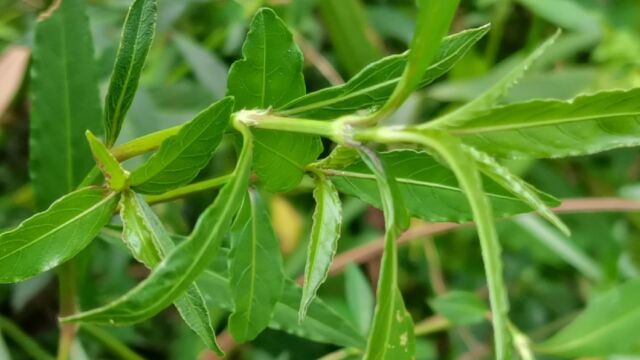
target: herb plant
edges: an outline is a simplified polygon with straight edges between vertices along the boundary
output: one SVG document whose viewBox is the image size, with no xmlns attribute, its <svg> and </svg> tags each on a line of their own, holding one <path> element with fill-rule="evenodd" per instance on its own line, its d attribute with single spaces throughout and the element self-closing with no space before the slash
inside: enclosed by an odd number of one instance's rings
<svg viewBox="0 0 640 360">
<path fill-rule="evenodd" d="M 490 29 L 489 24 L 447 35 L 458 6 L 458 0 L 417 1 L 417 22 L 409 50 L 371 63 L 345 83 L 307 94 L 303 72 L 304 57 L 287 25 L 268 7 L 255 12 L 239 58 L 229 70 L 226 95 L 197 114 L 191 121 L 122 143 L 116 142 L 135 96 L 142 70 L 154 38 L 158 8 L 157 0 L 135 0 L 129 9 L 104 103 L 100 101 L 92 41 L 83 0 L 63 0 L 39 21 L 36 29 L 31 77 L 30 172 L 36 204 L 42 211 L 0 235 L 0 282 L 15 284 L 55 268 L 60 282 L 60 324 L 59 360 L 69 357 L 78 327 L 131 325 L 147 320 L 174 304 L 184 321 L 211 350 L 222 356 L 210 309 L 229 314 L 225 324 L 235 342 L 250 342 L 268 327 L 345 349 L 342 354 L 371 359 L 415 359 L 415 325 L 400 291 L 397 240 L 415 218 L 435 223 L 475 223 L 480 244 L 490 307 L 489 316 L 483 312 L 483 303 L 467 293 L 454 293 L 431 304 L 452 319 L 462 316 L 460 322 L 490 316 L 493 332 L 493 359 L 532 358 L 534 353 L 564 357 L 596 356 L 628 351 L 636 342 L 620 338 L 640 330 L 637 319 L 638 280 L 632 280 L 607 292 L 553 337 L 535 344 L 509 320 L 509 301 L 495 219 L 534 211 L 567 235 L 570 229 L 551 210 L 561 202 L 531 185 L 502 165 L 502 159 L 569 157 L 640 145 L 640 88 L 599 92 L 564 101 L 540 99 L 503 105 L 499 102 L 557 39 L 558 33 L 533 50 L 488 89 L 461 106 L 415 125 L 384 125 L 413 93 L 447 73 Z M 385 236 L 372 322 L 359 329 L 316 295 L 328 276 L 338 246 L 344 217 L 340 193 L 356 197 L 384 211 Z M 132 257 L 151 271 L 147 277 L 121 296 L 95 308 L 79 309 L 76 288 L 81 252 L 105 229 L 118 231 Z M 306 177 L 312 179 L 314 210 L 301 288 L 286 273 L 265 197 L 297 188 Z M 170 232 L 149 205 L 220 187 L 214 201 L 199 214 L 197 222 L 186 238 Z M 214 179 L 194 180 L 226 138 L 237 148 L 234 172 Z M 122 165 L 124 161 L 153 152 L 137 166 Z M 456 306 L 479 308 L 465 315 Z"/>
</svg>

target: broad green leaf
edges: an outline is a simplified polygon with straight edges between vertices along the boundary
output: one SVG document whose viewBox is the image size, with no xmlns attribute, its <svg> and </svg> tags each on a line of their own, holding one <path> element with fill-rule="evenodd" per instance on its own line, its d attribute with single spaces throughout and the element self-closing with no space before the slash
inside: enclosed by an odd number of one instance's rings
<svg viewBox="0 0 640 360">
<path fill-rule="evenodd" d="M 303 294 L 300 306 L 299 316 L 301 320 L 305 318 L 307 310 L 322 283 L 326 280 L 329 268 L 335 255 L 340 234 L 342 219 L 342 210 L 339 195 L 337 191 L 329 179 L 323 176 L 317 178 L 313 194 L 316 204 L 313 216 L 313 220 L 307 253 L 307 258 L 304 276 Z"/>
<path fill-rule="evenodd" d="M 515 0 L 519 3 L 530 10 L 537 15 L 554 24 L 561 27 L 579 32 L 588 33 L 600 33 L 600 19 L 593 13 L 584 8 L 579 1 L 573 0 Z"/>
<path fill-rule="evenodd" d="M 538 212 L 546 219 L 560 230 L 566 235 L 570 235 L 570 230 L 555 213 L 552 212 L 542 198 L 538 190 L 519 177 L 514 175 L 507 168 L 503 166 L 490 156 L 474 148 L 465 146 L 464 149 L 477 163 L 478 168 L 483 173 L 526 203 L 533 209 Z"/>
<path fill-rule="evenodd" d="M 175 247 L 173 242 L 160 221 L 141 196 L 128 190 L 123 193 L 121 205 L 121 214 L 123 225 L 123 234 L 122 239 L 129 248 L 134 257 L 151 269 L 155 268 Z M 174 303 L 181 316 L 193 331 L 197 333 L 206 345 L 219 354 L 223 352 L 216 343 L 215 333 L 207 307 L 201 291 L 195 282 L 189 286 L 185 293 L 176 299 Z"/>
<path fill-rule="evenodd" d="M 385 166 L 385 162 L 371 150 L 366 148 L 360 148 L 359 152 L 364 162 L 375 176 L 377 182 L 385 218 L 385 241 L 376 296 L 376 304 L 373 322 L 367 343 L 364 359 L 413 359 L 415 355 L 415 340 L 413 331 L 414 327 L 411 316 L 405 308 L 401 293 L 398 287 L 398 263 L 396 241 L 401 232 L 409 226 L 409 217 L 403 203 L 403 197 L 393 174 L 389 172 Z"/>
<path fill-rule="evenodd" d="M 85 0 L 65 0 L 49 17 L 39 22 L 36 26 L 30 89 L 31 89 L 32 111 L 30 122 L 30 134 L 29 165 L 36 203 L 39 209 L 45 209 L 56 199 L 74 190 L 93 166 L 93 162 L 84 134 L 85 130 L 89 129 L 95 133 L 101 133 L 100 114 L 100 105 L 94 56 L 88 21 L 85 12 Z"/>
<path fill-rule="evenodd" d="M 227 87 L 227 77 L 228 69 L 225 63 L 212 52 L 198 43 L 186 36 L 179 33 L 172 34 L 178 49 L 182 54 L 186 61 L 190 66 L 198 82 L 217 98 L 223 98 Z"/>
<path fill-rule="evenodd" d="M 367 334 L 369 330 L 373 316 L 375 304 L 375 297 L 369 281 L 363 272 L 354 264 L 350 264 L 345 270 L 345 298 L 351 314 L 358 328 L 362 334 Z"/>
<path fill-rule="evenodd" d="M 286 115 L 294 115 L 308 118 L 325 119 L 332 119 L 355 112 L 362 109 L 374 109 L 384 104 L 391 95 L 398 83 L 407 63 L 408 53 L 389 56 L 369 65 L 345 84 L 324 89 L 299 98 L 287 104 L 279 113 Z M 470 48 L 488 32 L 490 26 L 486 25 L 482 27 L 466 30 L 444 38 L 432 64 L 426 70 L 418 86 L 425 87 L 450 70 L 456 62 L 464 56 Z"/>
<path fill-rule="evenodd" d="M 465 120 L 463 125 L 450 128 L 450 133 L 461 137 L 464 142 L 490 154 L 501 157 L 512 158 L 529 157 L 544 158 L 549 157 L 553 158 L 591 154 L 616 148 L 636 146 L 640 145 L 640 123 L 637 118 L 640 114 L 640 88 L 624 91 L 610 91 L 581 96 L 569 101 L 547 100 L 538 100 L 508 105 L 485 111 Z"/>
<path fill-rule="evenodd" d="M 472 220 L 472 211 L 466 199 L 465 193 L 461 189 L 453 172 L 426 153 L 412 150 L 398 150 L 379 154 L 395 176 L 407 209 L 411 215 L 429 221 L 443 221 L 464 222 Z M 355 196 L 381 209 L 382 203 L 376 189 L 376 182 L 375 177 L 363 162 L 358 162 L 340 170 L 325 170 L 331 177 L 333 182 L 341 192 Z M 485 178 L 485 191 L 497 216 L 502 217 L 531 211 L 530 206 L 493 181 Z M 539 194 L 547 205 L 556 207 L 560 203 L 552 197 L 544 194 Z"/>
<path fill-rule="evenodd" d="M 154 37 L 157 17 L 157 0 L 135 0 L 129 9 L 122 32 L 121 39 L 105 103 L 104 119 L 106 132 L 106 142 L 107 146 L 113 145 L 118 137 L 126 114 L 133 101 L 143 67 Z"/>
<path fill-rule="evenodd" d="M 87 130 L 86 135 L 91 151 L 98 166 L 102 172 L 110 188 L 117 192 L 121 191 L 128 185 L 128 175 L 114 156 L 98 138 L 89 130 Z"/>
<path fill-rule="evenodd" d="M 534 350 L 547 354 L 570 358 L 593 357 L 603 357 L 611 355 L 625 355 L 637 354 L 640 349 L 640 343 L 636 335 L 640 332 L 640 309 L 637 304 L 640 296 L 640 279 L 634 279 L 611 290 L 595 298 L 575 320 L 555 335 L 538 346 L 534 346 Z"/>
<path fill-rule="evenodd" d="M 561 33 L 558 31 L 540 46 L 529 54 L 525 59 L 512 69 L 501 79 L 494 84 L 494 85 L 471 101 L 451 112 L 422 126 L 424 128 L 447 128 L 465 123 L 467 118 L 474 114 L 491 108 L 496 105 L 515 84 L 523 77 L 526 72 L 545 52 L 548 48 L 552 46 Z"/>
<path fill-rule="evenodd" d="M 229 268 L 231 291 L 235 306 L 234 311 L 229 318 L 229 331 L 237 342 L 244 342 L 252 340 L 268 326 L 275 306 L 282 294 L 283 280 L 282 260 L 278 240 L 274 232 L 265 203 L 257 192 L 250 190 L 244 201 L 236 219 L 231 235 L 231 251 L 229 255 Z"/>
<path fill-rule="evenodd" d="M 328 343 L 346 347 L 363 347 L 365 340 L 355 328 L 332 308 L 317 297 L 313 299 L 306 317 L 301 323 L 298 318 L 298 310 L 303 290 L 291 280 L 286 280 L 281 298 L 275 307 L 273 315 L 269 323 L 270 328 L 283 331 L 296 336 L 323 343 Z M 233 311 L 234 307 L 228 278 L 224 271 L 214 271 L 210 269 L 203 273 L 197 282 L 201 289 L 206 289 L 204 295 L 207 302 L 211 307 L 223 309 L 229 311 Z M 226 257 L 224 257 L 220 263 L 226 263 Z"/>
<path fill-rule="evenodd" d="M 236 109 L 278 109 L 292 100 L 304 95 L 306 90 L 303 74 L 303 58 L 300 50 L 293 40 L 292 36 L 285 24 L 271 9 L 263 8 L 254 16 L 242 50 L 243 58 L 234 63 L 229 72 L 227 93 L 236 98 Z M 314 136 L 270 131 L 272 130 L 255 130 L 255 148 L 254 169 L 266 189 L 273 192 L 288 190 L 298 184 L 304 175 L 304 167 L 318 156 L 323 149 L 319 138 Z"/>
<path fill-rule="evenodd" d="M 175 248 L 151 273 L 144 281 L 124 295 L 105 306 L 64 318 L 63 321 L 76 321 L 112 324 L 130 324 L 142 321 L 156 314 L 168 306 L 185 291 L 188 287 L 206 268 L 215 257 L 237 211 L 247 188 L 253 148 L 251 134 L 247 128 L 238 126 L 244 137 L 243 147 L 235 170 L 233 179 L 224 186 L 213 203 L 200 216 L 193 231 L 188 239 Z"/>
<path fill-rule="evenodd" d="M 443 38 L 447 34 L 460 0 L 437 1 L 427 0 L 417 0 L 418 10 L 416 27 L 410 48 L 407 62 L 399 81 L 388 101 L 379 112 L 380 116 L 384 116 L 401 106 L 410 95 L 420 84 L 425 73 L 433 61 L 438 52 L 439 46 Z"/>
<path fill-rule="evenodd" d="M 207 165 L 220 142 L 229 123 L 231 112 L 233 108 L 233 98 L 228 97 L 213 104 L 204 110 L 188 123 L 183 126 L 177 134 L 163 141 L 158 151 L 145 163 L 131 174 L 131 184 L 133 189 L 139 192 L 149 194 L 156 194 L 165 192 L 186 184 L 195 178 L 201 169 Z"/>
<path fill-rule="evenodd" d="M 445 317 L 457 325 L 467 325 L 479 323 L 486 319 L 488 314 L 488 310 L 485 303 L 472 293 L 461 291 L 450 291 L 429 301 L 430 306 L 439 314 Z"/>
<path fill-rule="evenodd" d="M 27 279 L 57 266 L 73 257 L 88 245 L 99 232 L 111 219 L 119 197 L 116 193 L 109 193 L 104 188 L 88 187 L 71 193 L 54 202 L 48 209 L 33 216 L 25 221 L 16 228 L 0 235 L 0 283 L 15 282 Z"/>
</svg>

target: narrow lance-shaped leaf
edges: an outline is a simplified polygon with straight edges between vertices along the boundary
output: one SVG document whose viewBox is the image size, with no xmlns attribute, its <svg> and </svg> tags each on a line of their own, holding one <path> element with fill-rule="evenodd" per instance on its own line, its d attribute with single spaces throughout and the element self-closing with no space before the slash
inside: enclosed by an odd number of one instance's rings
<svg viewBox="0 0 640 360">
<path fill-rule="evenodd" d="M 526 203 L 533 209 L 538 212 L 546 219 L 566 235 L 570 235 L 570 230 L 558 216 L 550 210 L 535 188 L 519 177 L 512 174 L 507 168 L 503 166 L 490 156 L 472 147 L 464 146 L 464 149 L 477 163 L 478 168 L 485 174 Z"/>
<path fill-rule="evenodd" d="M 253 147 L 250 130 L 239 124 L 238 128 L 243 134 L 243 147 L 235 170 L 233 179 L 224 186 L 215 200 L 202 214 L 189 238 L 174 249 L 152 272 L 147 279 L 126 294 L 105 306 L 64 318 L 63 321 L 78 321 L 113 324 L 130 324 L 142 321 L 156 314 L 168 306 L 187 289 L 190 284 L 204 271 L 216 255 L 238 209 L 247 188 Z"/>
<path fill-rule="evenodd" d="M 228 94 L 236 98 L 236 109 L 278 109 L 287 103 L 305 94 L 305 84 L 303 74 L 303 57 L 285 24 L 271 9 L 263 8 L 257 12 L 252 21 L 242 50 L 243 58 L 235 62 L 230 69 L 228 81 Z M 304 167 L 316 159 L 323 149 L 319 137 L 257 129 L 254 133 L 256 146 L 254 164 L 255 171 L 266 189 L 273 192 L 288 190 L 298 184 L 304 175 Z"/>
<path fill-rule="evenodd" d="M 408 52 L 401 54 L 391 55 L 369 65 L 345 84 L 320 90 L 294 100 L 277 112 L 283 115 L 293 115 L 310 118 L 323 119 L 332 119 L 355 112 L 359 110 L 375 108 L 384 104 L 391 95 L 399 81 L 407 62 Z M 425 87 L 450 70 L 467 52 L 470 48 L 488 32 L 490 26 L 486 25 L 478 28 L 466 30 L 444 38 L 432 63 L 424 73 L 418 86 Z"/>
<path fill-rule="evenodd" d="M 117 160 L 100 140 L 96 138 L 94 134 L 89 130 L 86 131 L 86 136 L 95 160 L 98 165 L 111 189 L 118 192 L 124 189 L 128 182 L 128 174 L 121 166 Z"/>
<path fill-rule="evenodd" d="M 443 38 L 447 33 L 454 16 L 460 0 L 432 1 L 434 0 L 418 0 L 418 17 L 415 31 L 409 51 L 408 60 L 397 86 L 387 102 L 375 117 L 385 116 L 399 107 L 404 102 L 420 83 L 423 76 L 437 54 L 439 46 Z"/>
<path fill-rule="evenodd" d="M 234 311 L 229 318 L 229 330 L 236 341 L 245 342 L 253 339 L 268 326 L 276 304 L 281 297 L 284 277 L 282 267 L 282 260 L 278 241 L 271 224 L 265 203 L 257 192 L 250 190 L 236 219 L 232 233 L 231 251 L 229 255 L 229 267 L 231 291 L 235 306 Z"/>
<path fill-rule="evenodd" d="M 200 170 L 208 164 L 215 150 L 221 142 L 224 132 L 227 129 L 233 107 L 233 98 L 227 97 L 213 104 L 204 110 L 188 123 L 183 126 L 177 134 L 165 140 L 161 145 L 158 151 L 145 163 L 131 174 L 131 180 L 132 188 L 140 193 L 156 194 L 165 192 L 188 183 L 196 177 Z"/>
<path fill-rule="evenodd" d="M 30 121 L 30 134 L 29 167 L 37 206 L 41 209 L 48 207 L 54 200 L 76 189 L 86 174 L 94 166 L 84 134 L 85 130 L 89 129 L 95 133 L 101 133 L 100 114 L 100 105 L 94 56 L 88 21 L 85 12 L 85 0 L 65 0 L 51 15 L 36 25 L 31 76 L 32 115 Z"/>
<path fill-rule="evenodd" d="M 136 259 L 152 269 L 176 247 L 157 217 L 141 197 L 128 189 L 123 194 L 121 205 L 121 215 L 123 223 L 123 240 L 129 248 Z M 207 307 L 201 291 L 195 283 L 190 285 L 186 292 L 175 300 L 174 304 L 185 321 L 193 331 L 197 333 L 207 346 L 218 353 L 223 354 L 216 341 L 215 333 Z"/>
<path fill-rule="evenodd" d="M 411 215 L 428 221 L 443 221 L 464 222 L 472 220 L 472 210 L 453 172 L 426 152 L 411 150 L 396 150 L 379 154 L 389 169 L 396 177 L 396 181 L 404 199 L 406 208 Z M 360 161 L 339 170 L 333 169 L 325 169 L 339 191 L 355 196 L 377 207 L 382 209 L 382 202 L 376 187 L 376 179 L 364 162 Z M 531 206 L 513 194 L 505 187 L 486 177 L 483 179 L 485 194 L 489 199 L 496 216 L 503 217 L 531 211 Z M 559 201 L 551 196 L 543 193 L 537 193 L 546 206 L 559 206 Z"/>
<path fill-rule="evenodd" d="M 617 148 L 636 146 L 640 145 L 640 87 L 639 89 L 610 91 L 581 96 L 569 101 L 547 100 L 538 100 L 508 105 L 485 111 L 466 119 L 462 125 L 453 127 L 448 130 L 453 134 L 462 138 L 462 141 L 490 154 L 500 157 L 509 158 L 533 157 L 538 158 L 553 158 L 591 154 Z"/>
<path fill-rule="evenodd" d="M 406 310 L 397 282 L 398 268 L 397 250 L 395 242 L 400 233 L 409 226 L 409 217 L 403 205 L 403 199 L 393 176 L 387 172 L 386 168 L 379 157 L 372 150 L 362 147 L 359 151 L 362 159 L 376 176 L 385 218 L 385 243 L 376 298 L 376 305 L 372 327 L 369 336 L 364 359 L 413 359 L 415 355 L 415 342 L 413 329 L 414 325 L 410 315 Z"/>
<path fill-rule="evenodd" d="M 423 128 L 448 128 L 454 126 L 458 126 L 475 113 L 488 109 L 496 105 L 501 98 L 507 93 L 510 88 L 518 82 L 529 68 L 545 53 L 547 49 L 553 45 L 560 34 L 560 30 L 540 46 L 529 54 L 522 62 L 513 68 L 510 72 L 494 85 L 482 94 L 463 106 L 435 120 L 420 126 Z"/>
<path fill-rule="evenodd" d="M 637 336 L 632 335 L 640 333 L 640 312 L 638 308 L 638 299 L 640 295 L 640 279 L 635 279 L 614 288 L 594 299 L 580 315 L 571 323 L 548 340 L 539 345 L 534 345 L 534 350 L 547 354 L 569 358 L 595 357 L 605 357 L 613 355 L 637 354 L 640 343 Z"/>
<path fill-rule="evenodd" d="M 317 178 L 313 194 L 316 204 L 313 216 L 313 221 L 309 243 L 304 277 L 303 294 L 300 306 L 299 316 L 300 320 L 304 319 L 307 311 L 320 286 L 326 279 L 331 264 L 335 255 L 340 234 L 342 219 L 342 209 L 339 194 L 329 179 L 323 176 Z"/>
<path fill-rule="evenodd" d="M 0 235 L 0 283 L 22 281 L 55 267 L 73 257 L 88 245 L 99 232 L 103 226 L 108 223 L 117 204 L 119 196 L 115 193 L 109 193 L 104 188 L 88 187 L 71 193 L 54 202 L 47 210 L 37 214 L 26 220 L 16 228 Z"/>
<path fill-rule="evenodd" d="M 154 37 L 157 17 L 157 0 L 135 0 L 129 9 L 122 32 L 121 39 L 105 103 L 104 119 L 106 132 L 106 143 L 109 147 L 114 144 L 120 132 L 125 116 L 133 101 L 143 67 Z"/>
</svg>

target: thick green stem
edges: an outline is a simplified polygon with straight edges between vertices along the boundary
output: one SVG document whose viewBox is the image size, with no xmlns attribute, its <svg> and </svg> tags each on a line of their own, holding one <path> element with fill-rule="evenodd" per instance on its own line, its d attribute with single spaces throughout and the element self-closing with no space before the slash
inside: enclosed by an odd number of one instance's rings
<svg viewBox="0 0 640 360">
<path fill-rule="evenodd" d="M 157 195 L 149 195 L 145 197 L 147 202 L 151 204 L 165 202 L 180 198 L 219 187 L 229 181 L 234 176 L 231 174 L 226 175 L 199 182 L 194 183 Z"/>
<path fill-rule="evenodd" d="M 311 134 L 326 137 L 338 143 L 342 143 L 342 134 L 341 127 L 337 126 L 337 122 L 322 121 L 316 120 L 297 118 L 292 118 L 273 115 L 261 110 L 242 110 L 236 114 L 237 120 L 247 126 L 253 128 L 266 129 L 290 132 L 298 133 Z"/>
<path fill-rule="evenodd" d="M 115 147 L 111 149 L 112 154 L 120 161 L 123 161 L 148 152 L 157 149 L 164 140 L 172 136 L 177 134 L 184 125 L 179 125 L 173 127 L 158 131 L 132 140 L 124 144 Z"/>
<path fill-rule="evenodd" d="M 69 316 L 77 312 L 78 308 L 77 303 L 77 282 L 76 265 L 73 259 L 58 267 L 59 295 L 60 317 Z M 57 358 L 59 360 L 68 360 L 77 330 L 77 324 L 71 323 L 60 323 L 60 333 Z"/>
</svg>

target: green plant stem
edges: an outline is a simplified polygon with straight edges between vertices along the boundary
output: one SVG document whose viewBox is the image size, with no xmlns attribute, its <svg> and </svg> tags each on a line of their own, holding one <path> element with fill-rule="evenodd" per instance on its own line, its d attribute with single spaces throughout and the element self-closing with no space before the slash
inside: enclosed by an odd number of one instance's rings
<svg viewBox="0 0 640 360">
<path fill-rule="evenodd" d="M 54 359 L 54 356 L 50 354 L 44 349 L 27 334 L 23 331 L 17 325 L 7 318 L 1 315 L 0 316 L 0 329 L 10 338 L 32 358 L 36 360 L 50 360 Z"/>
<path fill-rule="evenodd" d="M 424 336 L 443 331 L 450 329 L 452 327 L 452 323 L 444 317 L 440 316 L 434 316 L 421 321 L 415 325 L 415 336 Z"/>
<path fill-rule="evenodd" d="M 77 312 L 78 308 L 77 303 L 77 278 L 75 261 L 73 259 L 59 266 L 57 273 L 58 273 L 59 289 L 60 317 L 69 316 Z M 58 360 L 68 360 L 75 336 L 78 328 L 77 324 L 71 323 L 60 323 L 60 333 L 57 357 Z"/>
<path fill-rule="evenodd" d="M 157 149 L 164 140 L 172 136 L 177 134 L 184 125 L 179 125 L 173 127 L 161 130 L 132 140 L 122 145 L 116 146 L 111 149 L 112 154 L 120 161 L 123 161 L 131 158 Z"/>
<path fill-rule="evenodd" d="M 242 110 L 236 114 L 236 118 L 242 123 L 249 127 L 298 133 L 313 134 L 326 137 L 340 143 L 340 132 L 335 122 L 323 121 L 299 118 L 284 117 L 270 114 L 264 111 L 246 110 Z"/>
<path fill-rule="evenodd" d="M 130 349 L 124 344 L 107 332 L 103 330 L 98 327 L 91 324 L 83 324 L 81 329 L 89 334 L 101 343 L 115 355 L 119 356 L 122 360 L 144 360 L 144 358 L 140 356 Z"/>
<path fill-rule="evenodd" d="M 228 182 L 234 176 L 231 174 L 226 175 L 199 182 L 197 182 L 157 195 L 147 195 L 145 198 L 149 204 L 165 202 L 188 196 L 194 194 L 216 188 Z"/>
</svg>

